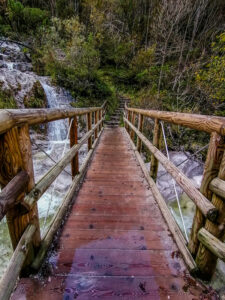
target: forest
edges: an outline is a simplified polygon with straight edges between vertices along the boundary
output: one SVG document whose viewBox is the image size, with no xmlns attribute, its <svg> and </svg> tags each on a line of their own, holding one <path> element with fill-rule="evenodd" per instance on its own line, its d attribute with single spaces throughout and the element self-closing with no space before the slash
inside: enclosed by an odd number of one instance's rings
<svg viewBox="0 0 225 300">
<path fill-rule="evenodd" d="M 132 99 L 133 104 L 141 107 L 165 110 L 219 115 L 225 116 L 225 4 L 223 0 L 84 0 L 53 0 L 49 1 L 39 0 L 0 0 L 0 34 L 1 40 L 8 39 L 22 43 L 24 52 L 31 51 L 33 68 L 38 74 L 51 76 L 54 83 L 67 88 L 78 101 L 78 105 L 83 106 L 100 102 L 107 99 L 113 103 L 117 101 L 117 94 L 121 93 Z M 1 107 L 5 108 L 11 105 L 12 99 L 8 95 L 8 103 L 5 91 L 1 90 L 0 97 Z"/>
</svg>

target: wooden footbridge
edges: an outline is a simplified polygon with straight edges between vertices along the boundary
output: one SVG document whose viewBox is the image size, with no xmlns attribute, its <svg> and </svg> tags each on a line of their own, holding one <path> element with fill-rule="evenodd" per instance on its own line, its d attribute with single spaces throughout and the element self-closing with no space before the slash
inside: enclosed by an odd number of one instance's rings
<svg viewBox="0 0 225 300">
<path fill-rule="evenodd" d="M 210 279 L 214 272 L 217 259 L 225 260 L 225 246 L 223 242 L 225 223 L 225 157 L 224 152 L 225 118 L 145 110 L 125 107 L 124 121 L 125 127 L 103 128 L 105 104 L 99 108 L 71 109 L 66 110 L 52 109 L 0 110 L 0 182 L 2 186 L 0 197 L 0 219 L 6 216 L 14 253 L 0 284 L 0 299 L 73 299 L 218 299 L 217 295 L 191 276 Z M 207 132 L 211 135 L 202 183 L 200 190 L 160 151 L 161 121 Z M 35 184 L 29 130 L 30 126 L 66 118 L 70 118 L 70 150 Z M 166 204 L 156 185 L 157 171 L 159 162 L 197 205 L 189 243 L 185 239 Z M 71 163 L 73 181 L 47 231 L 41 237 L 38 216 L 37 202 L 62 171 Z M 143 132 L 144 120 L 154 119 L 154 135 L 152 143 L 147 139 Z M 78 120 L 79 116 L 87 116 L 87 133 L 78 141 Z M 140 154 L 143 146 L 151 152 L 151 169 L 147 170 Z M 88 144 L 88 153 L 83 165 L 79 166 L 79 150 L 84 143 Z M 41 276 L 27 276 L 42 267 Z"/>
</svg>

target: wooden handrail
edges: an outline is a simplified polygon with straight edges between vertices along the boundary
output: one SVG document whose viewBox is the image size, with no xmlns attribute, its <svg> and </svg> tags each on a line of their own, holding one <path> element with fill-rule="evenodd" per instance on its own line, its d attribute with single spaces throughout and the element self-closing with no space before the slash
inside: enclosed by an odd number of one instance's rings
<svg viewBox="0 0 225 300">
<path fill-rule="evenodd" d="M 28 195 L 24 198 L 23 203 L 27 208 L 31 209 L 33 206 L 44 193 L 53 182 L 64 169 L 71 161 L 75 156 L 84 143 L 90 138 L 95 131 L 97 127 L 101 124 L 103 120 L 101 119 L 95 126 L 84 135 L 80 142 L 72 147 L 59 162 L 52 167 L 39 181 Z"/>
<path fill-rule="evenodd" d="M 171 212 L 167 205 L 156 184 L 150 175 L 142 158 L 138 150 L 131 139 L 127 132 L 127 134 L 130 142 L 134 151 L 136 157 L 141 168 L 148 183 L 151 188 L 151 191 L 158 205 L 167 224 L 180 251 L 189 270 L 190 270 L 191 274 L 195 275 L 196 269 L 197 269 L 196 264 L 190 252 L 187 247 L 187 243 L 184 237 Z"/>
<path fill-rule="evenodd" d="M 70 202 L 74 195 L 74 193 L 79 185 L 80 182 L 84 176 L 90 160 L 93 154 L 99 140 L 99 138 L 102 132 L 102 129 L 98 137 L 94 143 L 91 150 L 89 151 L 85 160 L 82 165 L 79 173 L 74 179 L 69 189 L 55 215 L 50 224 L 49 227 L 45 233 L 44 233 L 42 242 L 38 253 L 35 259 L 32 264 L 32 268 L 36 270 L 38 270 L 52 241 L 55 234 L 59 227 L 62 222 L 64 216 Z"/>
<path fill-rule="evenodd" d="M 145 110 L 136 108 L 128 108 L 126 105 L 126 117 L 124 119 L 125 127 L 129 133 L 136 133 L 138 150 L 141 150 L 139 145 L 141 140 L 152 154 L 151 161 L 151 169 L 150 171 L 151 179 L 157 179 L 157 171 L 158 163 L 160 162 L 187 194 L 196 204 L 196 210 L 191 231 L 188 247 L 196 263 L 198 270 L 198 275 L 203 278 L 209 280 L 212 276 L 215 270 L 217 257 L 215 256 L 217 249 L 211 249 L 204 241 L 213 237 L 217 244 L 224 249 L 224 245 L 221 241 L 224 235 L 225 197 L 225 117 L 218 117 L 184 113 L 149 110 Z M 159 125 L 160 120 L 170 123 L 187 127 L 193 129 L 210 133 L 211 135 L 200 192 L 196 189 L 190 180 L 170 161 L 160 152 L 160 133 L 161 129 Z M 131 121 L 130 115 L 138 114 L 139 116 L 153 118 L 155 121 L 155 126 L 153 134 L 153 144 L 141 133 L 141 129 L 134 126 L 135 122 Z M 205 226 L 204 230 L 199 230 Z M 209 237 L 210 233 L 213 236 Z"/>
<path fill-rule="evenodd" d="M 106 101 L 101 107 L 97 107 L 74 109 L 34 109 L 12 110 L 0 110 L 0 141 L 1 151 L 0 162 L 3 165 L 0 176 L 1 184 L 5 186 L 0 195 L 0 221 L 7 212 L 7 221 L 9 228 L 11 240 L 15 251 L 9 265 L 11 270 L 7 269 L 1 281 L 0 285 L 2 288 L 0 292 L 4 299 L 8 299 L 11 293 L 17 278 L 22 268 L 25 267 L 24 262 L 31 264 L 34 259 L 35 250 L 39 250 L 38 262 L 42 260 L 49 244 L 50 239 L 48 234 L 46 240 L 41 241 L 39 221 L 37 211 L 37 201 L 68 164 L 71 163 L 73 181 L 59 211 L 51 224 L 50 232 L 50 236 L 57 231 L 60 222 L 57 218 L 62 218 L 72 199 L 75 191 L 78 187 L 84 175 L 100 136 L 105 113 Z M 31 146 L 29 132 L 29 125 L 31 125 L 49 122 L 67 118 L 72 122 L 70 128 L 70 148 L 63 158 L 50 169 L 36 185 L 34 185 L 34 179 Z M 95 124 L 89 123 L 89 130 L 78 143 L 78 125 L 76 116 L 87 115 L 91 119 L 93 113 L 95 116 Z M 86 160 L 79 170 L 78 151 L 89 139 L 89 150 Z M 16 205 L 18 201 L 27 208 L 27 212 L 22 207 L 18 209 Z M 9 275 L 14 271 L 13 278 L 8 287 Z M 9 212 L 19 220 L 10 219 Z M 29 217 L 23 218 L 25 212 Z M 28 244 L 32 247 L 28 250 Z M 17 235 L 15 240 L 14 231 Z M 92 135 L 94 144 L 92 144 Z M 18 222 L 20 227 L 18 231 Z"/>
<path fill-rule="evenodd" d="M 218 210 L 212 204 L 212 203 L 197 190 L 194 185 L 181 171 L 158 150 L 144 135 L 125 118 L 124 119 L 124 120 L 129 126 L 137 135 L 142 141 L 145 145 L 156 158 L 168 172 L 183 189 L 186 193 L 195 203 L 206 217 L 210 220 L 214 222 L 217 218 L 218 214 Z"/>
<path fill-rule="evenodd" d="M 56 108 L 50 109 L 0 109 L 0 134 L 5 132 L 14 127 L 25 123 L 31 125 L 39 124 L 67 118 L 71 118 L 75 116 L 86 115 L 84 114 L 95 112 L 104 109 L 106 105 L 106 101 L 101 107 L 83 108 L 71 108 L 61 109 Z"/>
<path fill-rule="evenodd" d="M 130 108 L 126 106 L 125 105 L 126 110 L 132 112 L 139 114 L 140 114 L 147 117 L 154 118 L 174 124 L 180 125 L 200 131 L 204 131 L 209 133 L 214 132 L 216 132 L 224 136 L 225 134 L 225 118 L 223 117 L 219 117 L 203 115 L 185 113 L 173 112 L 160 111 L 152 110 L 147 110 L 135 108 Z"/>
</svg>

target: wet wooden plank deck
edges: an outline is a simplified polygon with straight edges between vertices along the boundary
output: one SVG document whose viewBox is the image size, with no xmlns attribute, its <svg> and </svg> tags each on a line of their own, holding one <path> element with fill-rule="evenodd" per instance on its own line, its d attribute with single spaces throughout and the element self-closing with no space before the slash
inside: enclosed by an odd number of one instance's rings
<svg viewBox="0 0 225 300">
<path fill-rule="evenodd" d="M 165 222 L 136 160 L 124 130 L 120 128 L 116 129 L 105 129 L 101 138 L 93 159 L 70 215 L 64 227 L 56 253 L 50 257 L 51 273 L 44 279 L 21 279 L 12 299 L 16 300 L 23 299 L 108 299 L 212 299 L 202 295 L 203 289 L 198 283 L 189 277 L 187 270 Z"/>
</svg>

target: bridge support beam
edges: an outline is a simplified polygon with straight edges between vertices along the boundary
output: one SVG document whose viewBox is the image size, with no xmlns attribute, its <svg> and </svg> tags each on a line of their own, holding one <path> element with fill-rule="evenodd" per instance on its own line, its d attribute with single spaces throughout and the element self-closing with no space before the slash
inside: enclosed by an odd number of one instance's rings
<svg viewBox="0 0 225 300">
<path fill-rule="evenodd" d="M 99 120 L 101 120 L 103 115 L 103 113 L 102 109 L 100 110 L 99 111 Z M 102 122 L 99 127 L 99 132 L 102 130 L 103 124 Z"/>
<path fill-rule="evenodd" d="M 142 114 L 139 114 L 138 121 L 138 129 L 142 134 L 143 130 L 143 119 L 144 121 L 143 116 Z M 140 152 L 141 152 L 142 148 L 142 143 L 141 139 L 137 136 L 137 151 Z"/>
<path fill-rule="evenodd" d="M 95 117 L 94 122 L 95 120 L 95 125 L 98 123 L 99 119 L 99 112 L 96 111 L 94 114 Z M 96 140 L 98 136 L 98 127 L 95 131 L 94 137 L 95 137 Z"/>
<path fill-rule="evenodd" d="M 88 113 L 87 116 L 87 131 L 90 131 L 92 128 L 92 113 Z M 92 146 L 92 138 L 91 136 L 88 140 L 88 151 L 91 150 Z"/>
<path fill-rule="evenodd" d="M 69 119 L 70 122 L 72 122 L 70 132 L 70 145 L 71 149 L 74 145 L 78 144 L 78 128 L 77 117 L 76 115 L 73 119 Z M 79 172 L 79 154 L 77 153 L 74 158 L 73 158 L 71 162 L 71 166 L 72 178 L 74 178 Z"/>
<path fill-rule="evenodd" d="M 153 134 L 153 144 L 156 148 L 160 150 L 160 143 L 162 130 L 161 129 L 160 124 L 158 119 L 155 119 L 155 122 Z M 158 161 L 152 153 L 151 158 L 150 176 L 156 182 L 157 177 L 158 169 L 159 162 Z"/>
<path fill-rule="evenodd" d="M 132 114 L 131 116 L 132 113 L 129 111 L 128 110 L 128 114 L 127 118 L 129 122 L 131 122 L 131 118 Z M 131 130 L 127 124 L 127 130 L 130 136 Z"/>
<path fill-rule="evenodd" d="M 131 122 L 134 127 L 135 125 L 135 121 L 136 115 L 133 111 L 132 113 L 132 115 Z M 130 133 L 131 139 L 134 143 L 135 133 L 132 129 Z"/>
</svg>

